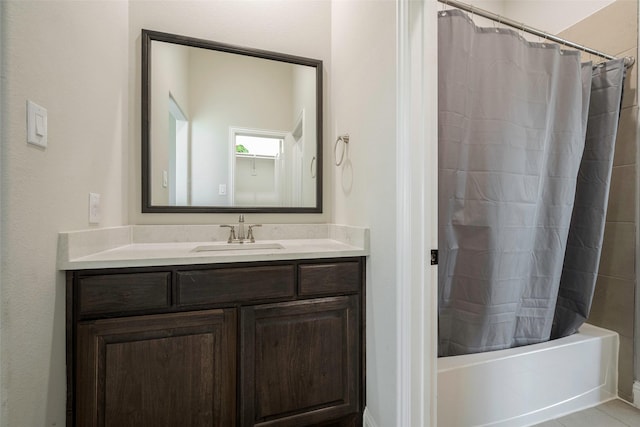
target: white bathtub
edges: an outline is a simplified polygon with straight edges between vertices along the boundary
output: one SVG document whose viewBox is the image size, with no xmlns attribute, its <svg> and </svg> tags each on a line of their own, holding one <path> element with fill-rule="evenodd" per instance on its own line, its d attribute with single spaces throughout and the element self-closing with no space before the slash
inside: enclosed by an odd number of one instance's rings
<svg viewBox="0 0 640 427">
<path fill-rule="evenodd" d="M 617 367 L 619 339 L 617 333 L 586 324 L 581 327 L 580 332 L 572 336 L 549 342 L 510 349 L 477 354 L 438 358 L 438 397 L 437 418 L 439 427 L 497 426 L 504 427 L 529 426 L 604 402 L 617 396 Z"/>
</svg>

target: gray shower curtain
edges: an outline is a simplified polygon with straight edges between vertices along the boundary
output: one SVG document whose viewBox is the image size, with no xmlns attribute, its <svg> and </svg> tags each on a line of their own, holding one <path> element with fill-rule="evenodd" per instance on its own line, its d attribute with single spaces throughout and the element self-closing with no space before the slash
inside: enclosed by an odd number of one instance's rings
<svg viewBox="0 0 640 427">
<path fill-rule="evenodd" d="M 557 45 L 527 42 L 512 30 L 478 27 L 460 10 L 439 13 L 439 310 L 439 356 L 495 350 L 545 341 L 552 336 L 557 337 L 573 333 L 588 316 L 600 255 L 624 72 L 623 60 L 610 61 L 592 69 L 591 63 L 581 64 L 579 52 L 560 50 Z"/>
</svg>

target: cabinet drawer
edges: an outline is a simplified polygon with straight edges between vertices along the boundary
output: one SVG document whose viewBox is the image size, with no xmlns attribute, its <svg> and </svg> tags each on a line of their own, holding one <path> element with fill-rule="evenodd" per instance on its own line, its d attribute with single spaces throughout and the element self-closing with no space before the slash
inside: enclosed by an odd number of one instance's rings
<svg viewBox="0 0 640 427">
<path fill-rule="evenodd" d="M 178 271 L 176 283 L 177 287 L 178 305 L 184 306 L 239 302 L 263 300 L 276 298 L 293 297 L 295 293 L 294 267 L 289 265 L 273 266 L 238 268 L 226 268 L 202 270 Z"/>
<path fill-rule="evenodd" d="M 301 264 L 299 267 L 299 292 L 300 296 L 333 294 L 347 292 L 356 292 L 360 290 L 360 263 L 356 261 L 351 262 L 344 262 L 321 264 Z"/>
<path fill-rule="evenodd" d="M 80 277 L 78 281 L 79 291 L 78 305 L 79 315 L 84 316 L 98 314 L 123 313 L 153 309 L 163 309 L 170 306 L 170 272 L 158 272 L 156 273 L 145 273 L 102 275 Z"/>
</svg>

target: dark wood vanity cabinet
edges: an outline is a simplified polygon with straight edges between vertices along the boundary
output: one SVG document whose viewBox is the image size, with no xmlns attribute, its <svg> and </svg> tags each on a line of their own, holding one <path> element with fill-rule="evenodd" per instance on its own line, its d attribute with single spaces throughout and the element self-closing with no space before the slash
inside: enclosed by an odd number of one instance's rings
<svg viewBox="0 0 640 427">
<path fill-rule="evenodd" d="M 67 326 L 68 426 L 84 427 L 165 426 L 265 427 L 350 426 L 361 425 L 364 406 L 364 317 L 363 312 L 364 258 L 340 258 L 327 260 L 314 260 L 73 271 L 67 274 Z"/>
<path fill-rule="evenodd" d="M 85 427 L 100 426 L 112 427 L 163 426 L 231 426 L 235 417 L 236 309 L 226 309 L 186 313 L 177 313 L 108 319 L 79 323 L 77 327 L 76 371 L 76 425 Z"/>
<path fill-rule="evenodd" d="M 359 364 L 359 302 L 357 296 L 340 296 L 241 308 L 241 358 L 240 381 L 241 387 L 240 418 L 242 426 L 300 426 L 313 425 L 328 419 L 336 419 L 358 412 L 359 404 L 358 374 Z"/>
</svg>

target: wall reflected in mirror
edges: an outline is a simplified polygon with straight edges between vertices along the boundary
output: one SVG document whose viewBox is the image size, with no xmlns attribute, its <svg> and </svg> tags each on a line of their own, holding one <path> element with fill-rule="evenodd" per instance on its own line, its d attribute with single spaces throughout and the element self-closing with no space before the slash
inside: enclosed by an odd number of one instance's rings
<svg viewBox="0 0 640 427">
<path fill-rule="evenodd" d="M 158 211 L 175 212 L 174 207 L 187 211 L 189 207 L 219 211 L 235 210 L 250 211 L 320 211 L 321 185 L 318 180 L 321 115 L 321 61 L 309 60 L 311 65 L 296 63 L 294 57 L 267 52 L 242 49 L 205 41 L 177 36 L 175 40 L 159 40 L 153 35 L 170 36 L 163 33 L 145 32 L 149 38 L 146 55 L 147 73 L 143 73 L 143 89 L 147 78 L 147 104 L 143 106 L 143 156 L 148 176 L 143 178 L 143 211 Z M 145 127 L 145 106 L 149 121 Z"/>
</svg>

